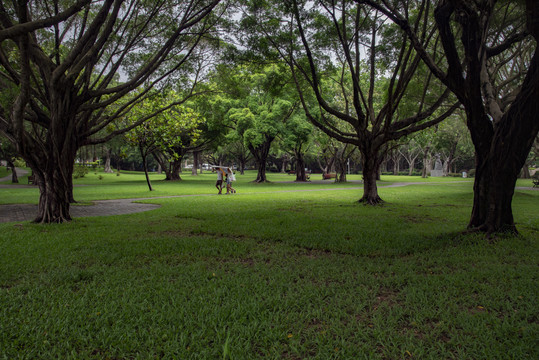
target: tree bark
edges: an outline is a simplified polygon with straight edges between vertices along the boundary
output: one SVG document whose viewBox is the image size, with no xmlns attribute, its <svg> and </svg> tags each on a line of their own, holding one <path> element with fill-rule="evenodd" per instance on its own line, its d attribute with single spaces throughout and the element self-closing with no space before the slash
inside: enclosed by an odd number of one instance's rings
<svg viewBox="0 0 539 360">
<path fill-rule="evenodd" d="M 256 183 L 267 182 L 266 172 L 267 166 L 267 160 L 269 152 L 273 138 L 265 140 L 265 142 L 255 147 L 252 145 L 247 146 L 255 159 L 255 161 L 257 168 L 257 177 L 255 181 Z"/>
<path fill-rule="evenodd" d="M 104 172 L 107 173 L 113 173 L 113 171 L 111 167 L 111 149 L 109 148 L 107 148 L 105 153 L 105 157 Z"/>
<path fill-rule="evenodd" d="M 171 177 L 170 180 L 175 181 L 180 181 L 181 179 L 180 175 L 182 162 L 182 157 L 171 162 L 171 169 L 170 173 Z"/>
<path fill-rule="evenodd" d="M 193 154 L 193 161 L 192 174 L 193 176 L 197 176 L 198 174 L 199 160 L 200 152 L 198 151 L 194 151 Z"/>
<path fill-rule="evenodd" d="M 303 156 L 300 149 L 300 151 L 295 151 L 296 167 L 296 172 L 295 170 L 296 178 L 295 182 L 305 182 L 307 181 L 305 169 L 305 162 Z"/>
<path fill-rule="evenodd" d="M 539 54 L 536 50 L 520 92 L 508 111 L 503 116 L 493 135 L 489 153 L 480 166 L 483 170 L 480 195 L 477 199 L 478 203 L 477 208 L 489 210 L 479 213 L 474 219 L 474 225 L 490 234 L 497 232 L 504 232 L 517 233 L 512 212 L 512 199 L 516 182 L 539 130 L 539 122 L 538 118 L 539 110 L 539 63 Z"/>
<path fill-rule="evenodd" d="M 362 160 L 363 166 L 363 171 L 364 191 L 363 196 L 358 202 L 370 205 L 376 205 L 384 201 L 379 197 L 377 190 L 377 184 L 376 182 L 381 162 L 382 162 L 379 155 L 377 151 L 367 151 L 371 149 L 361 149 Z"/>
<path fill-rule="evenodd" d="M 149 189 L 149 191 L 153 191 L 153 190 L 149 176 L 148 172 L 147 161 L 147 155 L 142 145 L 140 145 L 139 148 L 140 154 L 142 158 L 143 162 L 143 167 L 147 184 Z"/>
<path fill-rule="evenodd" d="M 18 176 L 16 170 L 16 168 L 12 160 L 8 159 L 7 160 L 7 164 L 10 169 L 11 167 L 12 177 L 12 183 L 19 183 Z"/>
<path fill-rule="evenodd" d="M 165 180 L 172 180 L 172 174 L 170 166 L 164 160 L 158 153 L 152 153 L 152 155 L 156 161 L 159 165 L 161 170 L 165 172 Z"/>
<path fill-rule="evenodd" d="M 40 194 L 37 217 L 33 221 L 37 223 L 60 223 L 71 220 L 70 209 L 70 205 L 73 195 L 73 187 L 72 183 L 73 165 L 76 152 L 76 147 L 72 147 L 71 151 L 65 151 L 61 152 L 50 149 L 40 162 L 32 162 L 31 167 L 40 191 Z"/>
</svg>

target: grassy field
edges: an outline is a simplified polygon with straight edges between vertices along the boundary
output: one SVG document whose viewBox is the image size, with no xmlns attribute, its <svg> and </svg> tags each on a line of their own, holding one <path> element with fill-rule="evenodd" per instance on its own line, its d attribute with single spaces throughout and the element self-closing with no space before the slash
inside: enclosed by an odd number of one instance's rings
<svg viewBox="0 0 539 360">
<path fill-rule="evenodd" d="M 473 184 L 457 178 L 429 179 L 402 177 L 383 177 L 379 191 L 386 205 L 374 208 L 356 204 L 361 194 L 360 184 L 295 184 L 276 182 L 292 180 L 288 175 L 270 174 L 273 183 L 260 185 L 250 183 L 255 174 L 248 173 L 235 184 L 239 194 L 231 196 L 206 196 L 146 199 L 163 207 L 146 213 L 107 217 L 80 218 L 68 224 L 41 226 L 25 222 L 0 224 L 0 359 L 259 359 L 539 359 L 538 288 L 539 191 L 517 191 L 513 203 L 520 237 L 501 237 L 490 242 L 476 234 L 463 234 L 470 212 Z M 75 196 L 80 202 L 100 199 L 195 194 L 215 194 L 214 175 L 184 176 L 184 182 L 166 183 L 154 174 L 155 192 L 149 193 L 140 174 L 105 175 L 92 173 L 76 181 Z M 23 187 L 15 189 L 0 189 L 0 203 L 37 202 L 37 189 Z M 383 187 L 404 180 L 426 184 L 401 187 Z"/>
<path fill-rule="evenodd" d="M 2 178 L 6 176 L 10 175 L 7 170 L 5 166 L 0 166 L 0 178 Z"/>
</svg>

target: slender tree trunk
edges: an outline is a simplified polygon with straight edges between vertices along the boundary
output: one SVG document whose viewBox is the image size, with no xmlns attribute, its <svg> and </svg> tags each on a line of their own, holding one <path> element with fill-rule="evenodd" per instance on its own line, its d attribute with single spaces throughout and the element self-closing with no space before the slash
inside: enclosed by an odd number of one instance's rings
<svg viewBox="0 0 539 360">
<path fill-rule="evenodd" d="M 11 168 L 12 176 L 12 183 L 19 183 L 18 176 L 16 170 L 16 168 L 12 160 L 11 159 L 7 159 L 7 167 Z"/>
<path fill-rule="evenodd" d="M 199 166 L 199 160 L 200 152 L 198 151 L 194 151 L 193 154 L 193 161 L 192 174 L 193 176 L 197 176 L 198 175 L 197 171 Z"/>
<path fill-rule="evenodd" d="M 346 174 L 346 152 L 347 146 L 344 146 L 341 150 L 336 149 L 335 154 L 335 163 L 336 171 L 335 182 L 338 183 L 342 183 L 347 181 Z"/>
<path fill-rule="evenodd" d="M 521 172 L 520 173 L 520 178 L 523 179 L 531 179 L 531 175 L 529 169 L 529 165 L 527 161 L 522 168 Z"/>
<path fill-rule="evenodd" d="M 170 166 L 165 161 L 158 153 L 152 153 L 152 155 L 156 161 L 159 165 L 160 169 L 165 172 L 165 180 L 172 180 L 172 174 Z"/>
<path fill-rule="evenodd" d="M 149 176 L 148 172 L 147 161 L 147 154 L 144 150 L 142 146 L 139 146 L 140 155 L 141 155 L 143 163 L 143 167 L 147 184 L 149 189 L 149 191 L 153 191 L 153 190 Z"/>
<path fill-rule="evenodd" d="M 427 178 L 430 173 L 432 169 L 432 158 L 430 152 L 430 148 L 428 147 L 424 150 L 423 155 L 423 159 L 422 178 Z"/>
<path fill-rule="evenodd" d="M 410 159 L 409 164 L 409 176 L 412 176 L 414 171 L 415 164 L 416 158 L 412 158 L 414 159 Z"/>
</svg>

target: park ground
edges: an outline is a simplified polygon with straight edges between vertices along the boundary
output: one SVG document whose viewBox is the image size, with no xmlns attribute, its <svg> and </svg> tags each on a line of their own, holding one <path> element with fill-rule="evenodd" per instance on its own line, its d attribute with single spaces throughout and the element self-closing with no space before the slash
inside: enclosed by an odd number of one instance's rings
<svg viewBox="0 0 539 360">
<path fill-rule="evenodd" d="M 108 174 L 93 172 L 75 181 L 75 197 L 83 207 L 100 200 L 157 197 L 142 202 L 161 205 L 157 209 L 137 214 L 76 218 L 72 223 L 42 226 L 27 221 L 0 223 L 0 359 L 145 359 L 156 358 L 229 359 L 539 359 L 538 288 L 539 191 L 516 190 L 512 207 L 520 236 L 500 236 L 487 240 L 482 235 L 465 232 L 472 201 L 472 182 L 457 178 L 382 177 L 379 191 L 386 204 L 372 208 L 357 203 L 362 191 L 356 174 L 347 185 L 328 182 L 291 183 L 292 176 L 269 173 L 270 184 L 253 184 L 254 173 L 238 176 L 236 196 L 217 196 L 214 186 L 215 176 L 209 172 L 196 177 L 184 173 L 182 182 L 162 182 L 162 175 L 152 175 L 155 192 L 148 192 L 142 173 Z M 0 188 L 0 204 L 37 204 L 38 193 L 35 187 Z M 421 183 L 393 188 L 388 185 L 404 183 Z M 519 180 L 518 187 L 529 187 L 525 180 Z"/>
</svg>

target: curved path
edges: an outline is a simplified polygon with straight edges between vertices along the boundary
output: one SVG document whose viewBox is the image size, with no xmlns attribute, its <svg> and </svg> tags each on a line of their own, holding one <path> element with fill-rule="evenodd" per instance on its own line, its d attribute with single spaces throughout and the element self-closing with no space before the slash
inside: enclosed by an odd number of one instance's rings
<svg viewBox="0 0 539 360">
<path fill-rule="evenodd" d="M 152 210 L 160 207 L 162 205 L 156 204 L 137 203 L 136 201 L 164 198 L 176 198 L 198 196 L 215 196 L 218 194 L 198 194 L 194 195 L 182 195 L 125 199 L 94 201 L 92 205 L 76 205 L 70 207 L 71 217 L 82 217 L 105 216 L 129 214 Z M 37 205 L 29 204 L 13 204 L 11 205 L 0 205 L 0 223 L 24 221 L 30 221 L 34 219 L 38 210 Z M 304 189 L 273 191 L 266 193 L 306 192 L 321 191 L 355 190 L 363 188 L 361 187 L 342 187 L 338 188 L 314 189 Z M 398 182 L 393 184 L 377 186 L 380 187 L 401 187 L 411 185 L 435 185 L 441 183 L 409 182 Z M 0 188 L 19 188 L 27 185 L 0 185 Z M 539 190 L 539 188 L 525 187 L 518 187 L 515 189 L 524 190 Z M 329 182 L 314 180 L 312 183 L 324 184 Z M 4 181 L 8 181 L 12 178 L 9 176 L 6 178 L 0 178 L 0 182 Z M 349 181 L 352 183 L 362 184 L 361 181 Z M 21 176 L 25 175 L 21 171 Z"/>
</svg>

